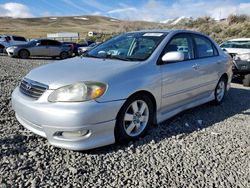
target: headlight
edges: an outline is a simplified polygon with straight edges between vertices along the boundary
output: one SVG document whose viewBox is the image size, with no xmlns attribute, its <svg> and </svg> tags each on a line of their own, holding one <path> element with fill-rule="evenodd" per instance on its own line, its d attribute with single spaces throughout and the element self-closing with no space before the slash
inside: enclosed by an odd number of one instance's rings
<svg viewBox="0 0 250 188">
<path fill-rule="evenodd" d="M 105 92 L 107 88 L 107 85 L 103 83 L 97 82 L 87 81 L 85 82 L 81 82 L 74 84 L 65 86 L 55 90 L 55 91 L 52 92 L 48 98 L 48 101 L 51 102 L 79 102 L 91 100 L 95 99 L 102 96 Z"/>
<path fill-rule="evenodd" d="M 236 60 L 240 59 L 238 60 L 246 61 L 250 61 L 250 54 L 238 54 L 235 58 Z"/>
<path fill-rule="evenodd" d="M 16 49 L 18 47 L 16 46 L 13 46 L 9 47 L 9 49 Z"/>
</svg>

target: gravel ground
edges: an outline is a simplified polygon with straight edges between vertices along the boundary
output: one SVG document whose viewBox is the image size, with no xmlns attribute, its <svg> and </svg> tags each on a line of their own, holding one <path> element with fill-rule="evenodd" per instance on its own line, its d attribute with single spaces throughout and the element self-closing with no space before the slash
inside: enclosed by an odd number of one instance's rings
<svg viewBox="0 0 250 188">
<path fill-rule="evenodd" d="M 26 60 L 21 60 L 0 56 L 0 172 L 0 187 L 154 187 L 158 186 L 167 187 L 250 187 L 250 89 L 234 83 L 223 104 L 219 106 L 208 104 L 186 111 L 172 118 L 157 126 L 151 128 L 147 136 L 140 140 L 123 145 L 113 145 L 89 151 L 77 152 L 51 147 L 46 140 L 24 129 L 17 121 L 11 108 L 10 97 L 12 91 L 18 84 L 21 78 L 31 69 L 45 63 L 50 63 L 51 60 L 36 59 Z"/>
</svg>

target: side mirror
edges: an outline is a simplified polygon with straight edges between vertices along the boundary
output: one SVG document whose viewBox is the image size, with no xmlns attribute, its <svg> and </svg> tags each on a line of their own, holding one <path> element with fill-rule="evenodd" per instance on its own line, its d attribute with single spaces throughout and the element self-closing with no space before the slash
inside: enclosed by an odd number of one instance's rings
<svg viewBox="0 0 250 188">
<path fill-rule="evenodd" d="M 164 56 L 163 54 L 162 61 L 165 62 L 170 62 L 183 61 L 184 59 L 184 53 L 175 51 L 173 52 L 167 52 Z"/>
</svg>

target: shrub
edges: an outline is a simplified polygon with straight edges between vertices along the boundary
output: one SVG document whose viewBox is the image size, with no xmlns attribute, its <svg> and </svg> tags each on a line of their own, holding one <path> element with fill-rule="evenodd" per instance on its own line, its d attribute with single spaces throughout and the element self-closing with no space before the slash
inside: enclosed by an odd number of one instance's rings
<svg viewBox="0 0 250 188">
<path fill-rule="evenodd" d="M 248 16 L 243 14 L 244 15 L 229 15 L 228 19 L 227 17 L 228 22 L 230 25 L 236 23 L 242 23 L 250 19 L 249 18 Z"/>
</svg>

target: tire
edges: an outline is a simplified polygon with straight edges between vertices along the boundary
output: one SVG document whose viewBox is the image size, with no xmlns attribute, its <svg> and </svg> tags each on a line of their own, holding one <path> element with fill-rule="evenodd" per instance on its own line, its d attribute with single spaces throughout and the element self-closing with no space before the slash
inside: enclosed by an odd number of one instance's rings
<svg viewBox="0 0 250 188">
<path fill-rule="evenodd" d="M 129 141 L 135 140 L 144 135 L 147 131 L 149 127 L 149 126 L 153 124 L 154 114 L 154 106 L 150 98 L 146 95 L 142 95 L 136 94 L 128 99 L 124 104 L 120 110 L 118 114 L 115 129 L 115 136 L 116 142 L 121 143 L 125 143 Z"/>
<path fill-rule="evenodd" d="M 22 59 L 26 59 L 29 58 L 30 54 L 28 50 L 20 50 L 18 54 L 20 55 L 18 56 Z"/>
<path fill-rule="evenodd" d="M 69 56 L 68 52 L 61 52 L 60 57 L 60 59 L 65 59 L 69 57 Z"/>
<path fill-rule="evenodd" d="M 243 86 L 250 87 L 250 74 L 248 74 L 244 76 L 243 82 Z"/>
<path fill-rule="evenodd" d="M 1 45 L 0 46 L 0 53 L 4 53 L 4 51 L 5 47 Z"/>
<path fill-rule="evenodd" d="M 227 85 L 227 81 L 225 77 L 222 77 L 219 81 L 215 89 L 214 94 L 215 96 L 214 103 L 217 105 L 221 104 L 224 99 L 226 92 Z"/>
</svg>

